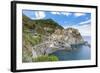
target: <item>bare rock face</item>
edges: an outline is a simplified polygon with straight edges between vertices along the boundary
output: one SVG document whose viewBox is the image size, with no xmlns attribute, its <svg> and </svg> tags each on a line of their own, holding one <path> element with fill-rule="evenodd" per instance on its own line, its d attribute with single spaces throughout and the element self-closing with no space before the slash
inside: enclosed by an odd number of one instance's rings
<svg viewBox="0 0 100 73">
<path fill-rule="evenodd" d="M 84 41 L 80 33 L 77 29 L 71 28 L 67 28 L 69 29 L 65 29 L 64 34 L 65 37 L 64 40 L 71 45 L 74 44 L 80 44 L 84 43 Z"/>
<path fill-rule="evenodd" d="M 52 35 L 51 37 L 53 38 L 51 39 L 63 41 L 71 45 L 74 44 L 79 44 L 84 43 L 84 41 L 81 35 L 77 29 L 71 28 L 66 28 L 68 29 L 59 30 L 61 29 L 56 30 Z"/>
</svg>

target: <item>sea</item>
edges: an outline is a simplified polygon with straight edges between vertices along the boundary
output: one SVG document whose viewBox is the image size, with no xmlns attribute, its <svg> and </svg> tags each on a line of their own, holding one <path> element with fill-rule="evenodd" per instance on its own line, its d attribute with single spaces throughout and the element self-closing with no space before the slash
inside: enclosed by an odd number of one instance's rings
<svg viewBox="0 0 100 73">
<path fill-rule="evenodd" d="M 77 46 L 77 48 L 76 47 L 72 47 L 77 49 L 76 50 L 69 51 L 63 50 L 59 50 L 53 53 L 51 53 L 59 58 L 59 61 L 74 60 L 87 60 L 91 59 L 91 47 L 84 45 L 79 46 L 81 45 Z M 91 36 L 83 36 L 84 40 L 87 41 L 91 46 Z"/>
</svg>

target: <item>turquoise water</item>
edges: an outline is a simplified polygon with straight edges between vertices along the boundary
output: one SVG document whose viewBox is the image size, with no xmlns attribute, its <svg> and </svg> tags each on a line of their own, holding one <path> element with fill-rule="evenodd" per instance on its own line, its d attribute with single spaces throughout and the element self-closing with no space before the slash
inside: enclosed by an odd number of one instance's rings
<svg viewBox="0 0 100 73">
<path fill-rule="evenodd" d="M 69 60 L 86 60 L 91 59 L 91 48 L 87 46 L 83 45 L 80 45 L 72 47 L 74 48 L 78 48 L 75 50 L 69 51 L 69 52 L 65 50 L 60 51 L 62 50 L 60 50 L 53 53 L 52 54 L 56 55 L 59 59 L 60 61 Z M 91 39 L 92 38 L 88 36 L 87 38 L 85 35 L 84 40 L 87 41 L 90 45 Z"/>
</svg>

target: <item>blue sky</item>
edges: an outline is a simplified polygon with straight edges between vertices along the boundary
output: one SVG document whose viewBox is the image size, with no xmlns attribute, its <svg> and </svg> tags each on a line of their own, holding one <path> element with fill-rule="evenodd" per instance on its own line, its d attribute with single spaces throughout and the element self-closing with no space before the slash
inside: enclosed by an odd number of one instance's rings
<svg viewBox="0 0 100 73">
<path fill-rule="evenodd" d="M 64 12 L 50 11 L 39 11 L 27 10 L 23 10 L 23 14 L 24 14 L 29 17 L 29 18 L 33 20 L 40 19 L 52 19 L 57 22 L 57 23 L 65 28 L 72 27 L 78 29 L 82 34 L 82 35 L 86 36 L 90 36 L 91 34 L 91 13 L 87 13 L 73 12 Z"/>
</svg>

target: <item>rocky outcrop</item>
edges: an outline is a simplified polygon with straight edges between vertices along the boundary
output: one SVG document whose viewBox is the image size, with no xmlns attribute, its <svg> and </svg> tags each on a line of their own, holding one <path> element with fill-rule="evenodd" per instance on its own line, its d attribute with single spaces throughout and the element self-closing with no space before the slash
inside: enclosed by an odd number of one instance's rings
<svg viewBox="0 0 100 73">
<path fill-rule="evenodd" d="M 59 29 L 55 31 L 52 35 L 52 39 L 59 40 L 61 40 L 71 45 L 73 44 L 77 44 L 84 43 L 84 41 L 81 35 L 77 29 L 71 28 L 66 28 L 68 29 L 59 30 Z"/>
<path fill-rule="evenodd" d="M 62 30 L 60 29 L 55 30 L 55 32 L 51 35 L 50 35 L 45 38 L 46 40 L 39 44 L 35 46 L 33 46 L 33 52 L 32 50 L 33 57 L 37 57 L 43 55 L 52 53 L 58 50 L 70 50 L 74 49 L 70 46 L 72 45 L 76 45 L 84 43 L 84 41 L 81 35 L 77 29 L 72 28 L 69 28 L 65 29 Z"/>
</svg>

